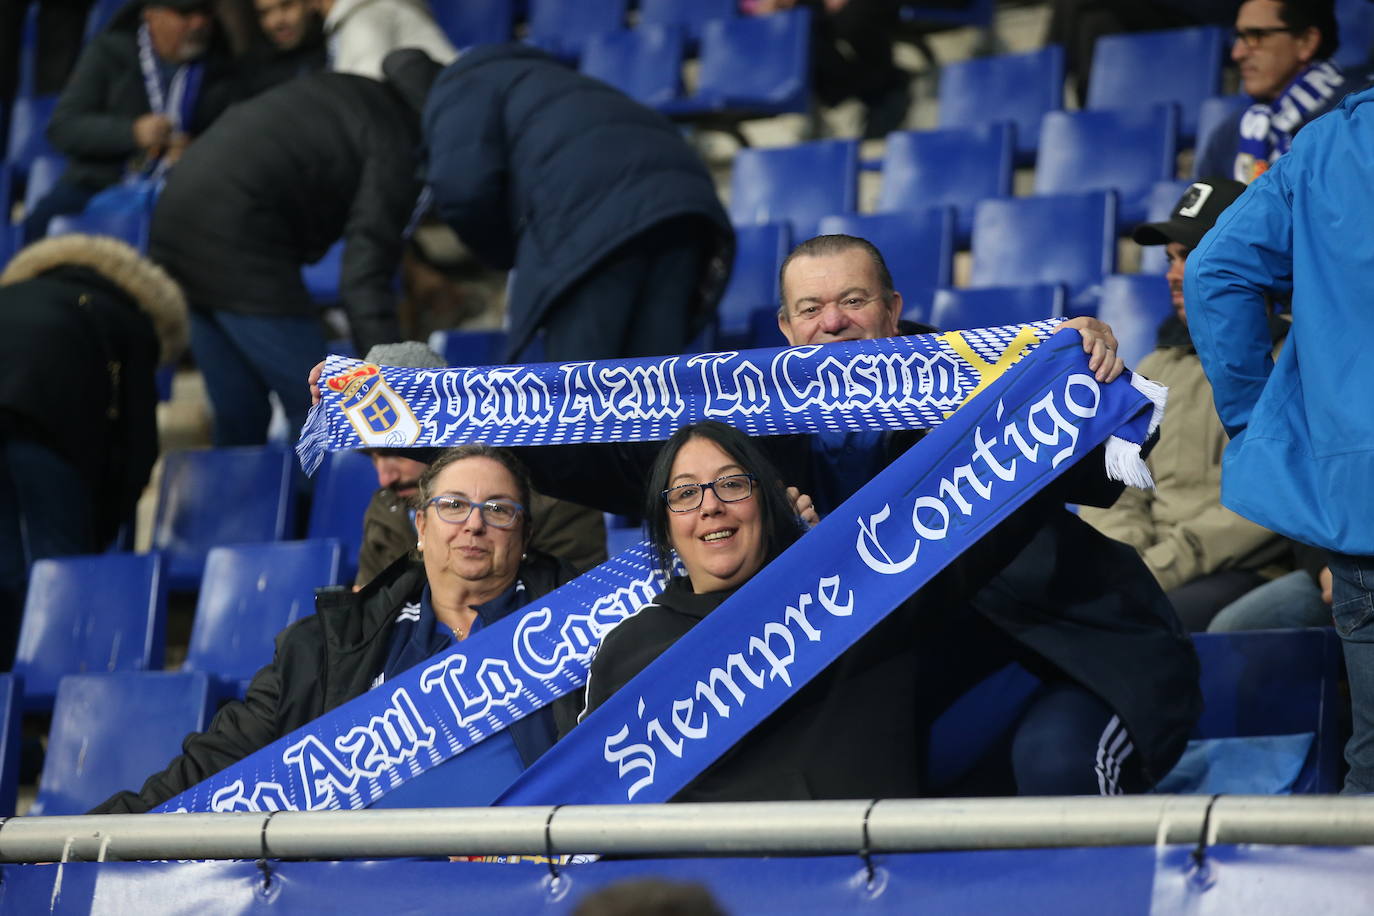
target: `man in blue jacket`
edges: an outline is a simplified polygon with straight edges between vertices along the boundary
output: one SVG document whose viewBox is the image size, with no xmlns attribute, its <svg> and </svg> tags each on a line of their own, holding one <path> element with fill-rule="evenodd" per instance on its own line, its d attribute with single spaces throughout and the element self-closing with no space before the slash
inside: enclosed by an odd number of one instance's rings
<svg viewBox="0 0 1374 916">
<path fill-rule="evenodd" d="M 1368 306 L 1374 295 L 1374 187 L 1369 180 L 1369 150 L 1374 149 L 1374 89 L 1347 96 L 1335 110 L 1309 124 L 1283 156 L 1222 214 L 1188 260 L 1184 295 L 1192 338 L 1213 388 L 1218 415 L 1232 438 L 1223 461 L 1222 502 L 1239 514 L 1301 542 L 1328 549 L 1333 580 L 1333 617 L 1344 644 L 1355 727 L 1345 753 L 1350 769 L 1343 791 L 1350 793 L 1374 792 L 1374 417 L 1363 402 L 1374 387 L 1374 314 Z M 1266 296 L 1291 296 L 1293 328 L 1276 364 L 1272 359 Z"/>
</svg>

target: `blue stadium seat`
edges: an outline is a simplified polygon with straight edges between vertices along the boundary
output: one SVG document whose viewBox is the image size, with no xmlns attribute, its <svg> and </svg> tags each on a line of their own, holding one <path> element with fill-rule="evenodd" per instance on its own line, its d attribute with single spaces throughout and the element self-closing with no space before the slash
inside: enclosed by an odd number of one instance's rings
<svg viewBox="0 0 1374 916">
<path fill-rule="evenodd" d="M 1111 326 L 1118 343 L 1118 354 L 1128 367 L 1136 368 L 1141 359 L 1155 348 L 1158 329 L 1165 319 L 1174 314 L 1167 282 L 1163 276 L 1139 274 L 1124 275 L 1114 274 L 1104 279 L 1097 317 Z"/>
<path fill-rule="evenodd" d="M 1339 688 L 1344 668 L 1341 644 L 1332 627 L 1316 629 L 1276 630 L 1192 635 L 1200 659 L 1204 710 L 1191 738 L 1200 739 L 1315 733 L 1315 737 L 1307 759 L 1293 788 L 1294 792 L 1337 792 L 1341 785 L 1343 735 L 1340 720 L 1342 705 Z"/>
<path fill-rule="evenodd" d="M 58 152 L 47 140 L 45 131 L 57 99 L 55 95 L 32 97 L 17 97 L 13 102 L 10 114 L 6 159 L 16 171 L 16 178 L 26 179 L 30 163 L 38 156 L 58 156 Z"/>
<path fill-rule="evenodd" d="M 164 651 L 167 590 L 162 559 L 156 554 L 109 553 L 38 560 L 33 562 L 13 670 L 23 681 L 25 707 L 42 710 L 51 708 L 60 678 L 66 674 L 150 670 L 162 667 Z"/>
<path fill-rule="evenodd" d="M 27 3 L 27 10 L 22 21 L 19 47 L 19 58 L 15 91 L 17 97 L 32 97 L 35 93 L 36 63 L 38 48 L 38 30 L 39 2 Z"/>
<path fill-rule="evenodd" d="M 170 588 L 177 590 L 195 589 L 200 581 L 207 552 L 213 547 L 230 544 L 283 540 L 293 528 L 295 495 L 294 454 L 287 449 L 267 446 L 170 451 L 165 453 L 152 534 L 152 547 L 164 553 Z"/>
<path fill-rule="evenodd" d="M 314 613 L 314 589 L 340 584 L 342 547 L 335 538 L 215 547 L 209 551 L 183 670 L 204 672 L 242 696 L 254 674 L 273 659 L 275 636 L 290 623 Z"/>
<path fill-rule="evenodd" d="M 1250 103 L 1250 98 L 1243 94 L 1222 96 L 1214 96 L 1203 101 L 1200 105 L 1197 135 L 1195 145 L 1198 156 L 1194 158 L 1193 177 L 1233 177 L 1229 174 L 1221 176 L 1203 176 L 1198 173 L 1201 152 L 1205 149 L 1212 135 L 1236 110 L 1247 107 Z"/>
<path fill-rule="evenodd" d="M 80 214 L 54 217 L 49 223 L 47 234 L 53 236 L 77 232 L 115 237 L 146 253 L 148 242 L 151 217 L 145 210 L 106 210 L 86 211 Z"/>
<path fill-rule="evenodd" d="M 666 114 L 684 119 L 743 119 L 809 111 L 810 99 L 810 11 L 804 7 L 765 16 L 710 20 L 704 25 L 700 46 L 700 65 L 697 89 L 691 96 L 657 108 Z"/>
<path fill-rule="evenodd" d="M 25 175 L 24 210 L 25 214 L 32 212 L 33 208 L 46 196 L 61 176 L 65 169 L 65 158 L 55 155 L 39 155 L 30 160 Z"/>
<path fill-rule="evenodd" d="M 608 555 L 613 556 L 622 551 L 641 542 L 644 538 L 644 534 L 640 526 L 630 527 L 607 528 L 606 546 Z"/>
<path fill-rule="evenodd" d="M 1144 222 L 1162 222 L 1168 219 L 1174 207 L 1192 182 L 1188 180 L 1168 180 L 1155 183 L 1146 199 L 1146 210 Z M 1149 275 L 1163 275 L 1168 269 L 1167 257 L 1164 245 L 1140 246 L 1141 254 L 1139 273 Z"/>
<path fill-rule="evenodd" d="M 1107 111 L 1050 112 L 1044 119 L 1034 184 L 1035 194 L 1057 194 L 1114 189 L 1118 195 L 1118 231 L 1127 231 L 1146 217 L 1146 199 L 1155 182 L 1174 178 L 1177 147 L 1177 112 L 1171 105 Z"/>
<path fill-rule="evenodd" d="M 428 341 L 430 348 L 441 355 L 450 366 L 483 366 L 501 364 L 508 337 L 504 331 L 480 331 L 440 330 L 432 333 Z"/>
<path fill-rule="evenodd" d="M 85 29 L 85 41 L 88 42 L 105 27 L 117 11 L 126 4 L 128 0 L 94 0 L 88 12 Z"/>
<path fill-rule="evenodd" d="M 994 0 L 971 0 L 961 5 L 945 3 L 934 5 L 923 4 L 917 0 L 903 0 L 901 13 L 904 19 L 930 26 L 949 28 L 965 27 L 988 28 L 992 25 L 996 5 Z"/>
<path fill-rule="evenodd" d="M 683 27 L 690 42 L 698 42 L 706 23 L 714 19 L 734 19 L 738 13 L 738 0 L 639 0 L 639 27 L 649 24 L 660 25 L 678 25 Z"/>
<path fill-rule="evenodd" d="M 779 303 L 778 274 L 781 264 L 791 247 L 791 234 L 787 223 L 766 223 L 761 225 L 736 227 L 736 249 L 730 280 L 717 308 L 717 346 L 730 349 L 782 344 L 774 321 L 770 335 L 763 338 L 771 343 L 759 343 L 755 339 L 752 323 L 756 311 L 775 317 Z"/>
<path fill-rule="evenodd" d="M 681 27 L 673 25 L 642 25 L 634 29 L 624 29 L 592 35 L 585 43 L 579 67 L 584 74 L 606 82 L 642 104 L 652 107 L 672 101 L 682 95 L 681 72 L 686 42 Z"/>
<path fill-rule="evenodd" d="M 1060 284 L 1031 284 L 1027 285 L 976 288 L 940 289 L 935 292 L 929 323 L 942 330 L 960 330 L 1029 322 L 1063 315 L 1066 302 L 1065 288 Z"/>
<path fill-rule="evenodd" d="M 16 676 L 9 673 L 0 674 L 0 817 L 10 817 L 16 813 L 17 793 L 19 783 L 22 707 L 21 687 Z"/>
<path fill-rule="evenodd" d="M 585 43 L 592 35 L 625 28 L 628 0 L 578 0 L 570 3 L 565 0 L 530 0 L 527 40 L 567 61 L 576 61 Z"/>
<path fill-rule="evenodd" d="M 441 0 L 430 5 L 435 21 L 456 48 L 463 49 L 478 45 L 504 43 L 512 40 L 515 12 L 513 0 Z"/>
<path fill-rule="evenodd" d="M 854 140 L 823 140 L 786 147 L 741 150 L 736 156 L 732 170 L 730 209 L 732 221 L 743 226 L 785 220 L 791 223 L 793 239 L 799 242 L 814 236 L 818 220 L 829 215 L 855 212 L 857 208 L 858 164 L 858 142 Z"/>
<path fill-rule="evenodd" d="M 312 299 L 322 307 L 337 304 L 340 300 L 339 290 L 344 242 L 340 240 L 334 243 L 318 261 L 302 266 L 302 279 Z"/>
<path fill-rule="evenodd" d="M 1070 315 L 1093 314 L 1102 279 L 1114 271 L 1116 256 L 1116 201 L 1114 192 L 1099 191 L 1080 194 L 985 200 L 975 210 L 972 244 L 971 286 L 1004 286 L 1031 283 L 1065 283 L 1070 290 L 1065 312 Z"/>
<path fill-rule="evenodd" d="M 59 686 L 39 790 L 29 815 L 74 815 L 84 813 L 122 789 L 137 789 L 149 775 L 164 768 L 180 751 L 181 743 L 188 733 L 205 729 L 210 701 L 209 679 L 199 672 L 128 672 L 115 674 L 69 675 Z"/>
<path fill-rule="evenodd" d="M 1374 7 L 1366 0 L 1336 0 L 1335 9 L 1340 45 L 1331 59 L 1342 69 L 1351 70 L 1367 66 L 1374 57 Z"/>
<path fill-rule="evenodd" d="M 878 248 L 891 273 L 895 290 L 903 296 L 903 318 L 925 322 L 936 288 L 948 286 L 952 281 L 955 212 L 949 207 L 932 207 L 924 210 L 830 216 L 820 222 L 819 234 L 843 233 L 866 239 Z"/>
<path fill-rule="evenodd" d="M 1105 35 L 1096 41 L 1085 109 L 1112 109 L 1147 106 L 1159 103 L 1177 103 L 1180 112 L 1179 132 L 1185 146 L 1191 145 L 1197 134 L 1199 109 L 1203 100 L 1220 92 L 1223 61 L 1227 46 L 1228 30 L 1217 25 Z"/>
<path fill-rule="evenodd" d="M 974 206 L 980 200 L 997 197 L 1010 197 L 1012 193 L 1012 158 L 1014 130 L 1007 122 L 929 131 L 896 132 L 888 136 L 883 160 L 882 179 L 877 206 L 878 211 L 915 210 L 946 204 L 956 208 L 956 243 L 966 248 L 971 233 Z"/>
<path fill-rule="evenodd" d="M 342 450 L 329 452 L 320 468 L 313 492 L 307 534 L 309 538 L 334 538 L 340 542 L 342 549 L 341 574 L 345 581 L 351 581 L 356 573 L 357 558 L 361 543 L 363 519 L 368 505 L 378 486 L 377 476 L 369 457 L 360 451 Z"/>
<path fill-rule="evenodd" d="M 970 59 L 946 64 L 940 72 L 939 99 L 939 126 L 943 128 L 972 127 L 994 122 L 1009 121 L 1015 125 L 1015 151 L 1018 162 L 1029 164 L 1036 155 L 1042 118 L 1048 112 L 1062 109 L 1065 68 L 1063 48 L 1058 45 L 1048 45 L 1038 51 Z"/>
</svg>

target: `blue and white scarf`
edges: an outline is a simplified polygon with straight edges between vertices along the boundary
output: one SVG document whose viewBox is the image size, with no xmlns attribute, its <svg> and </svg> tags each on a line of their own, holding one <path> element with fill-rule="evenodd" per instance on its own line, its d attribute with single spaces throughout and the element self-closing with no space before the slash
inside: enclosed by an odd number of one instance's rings
<svg viewBox="0 0 1374 916">
<path fill-rule="evenodd" d="M 139 62 L 151 113 L 164 115 L 171 121 L 174 131 L 181 133 L 188 132 L 193 121 L 193 114 L 197 103 L 205 65 L 198 59 L 178 65 L 165 87 L 156 54 L 153 48 L 147 23 L 140 25 L 137 35 Z M 160 157 L 156 165 L 150 170 L 155 176 L 166 169 Z"/>
<path fill-rule="evenodd" d="M 1272 103 L 1256 102 L 1244 112 L 1239 123 L 1240 137 L 1233 169 L 1234 179 L 1248 184 L 1269 168 L 1270 164 L 1289 151 L 1293 136 L 1301 126 L 1345 91 L 1345 77 L 1337 66 L 1329 61 L 1318 61 L 1304 68 L 1288 85 Z"/>
<path fill-rule="evenodd" d="M 602 441 L 609 427 L 668 432 L 700 416 L 705 404 L 733 404 L 727 415 L 763 430 L 797 431 L 792 414 L 812 414 L 810 425 L 840 424 L 846 400 L 875 416 L 917 417 L 924 401 L 928 422 L 941 428 L 867 486 L 739 592 L 771 597 L 713 617 L 729 618 L 747 666 L 748 713 L 711 722 L 709 742 L 691 713 L 682 718 L 682 686 L 710 680 L 717 655 L 683 657 L 709 627 L 650 667 L 664 681 L 653 693 L 641 677 L 577 729 L 577 740 L 507 791 L 506 803 L 546 797 L 583 778 L 596 785 L 579 790 L 607 800 L 667 798 L 808 678 L 1009 512 L 1111 433 L 1134 443 L 1138 478 L 1145 476 L 1137 449 L 1162 416 L 1162 393 L 1137 378 L 1100 386 L 1088 372 L 1078 335 L 1063 335 L 1011 366 L 1039 335 L 998 330 L 944 335 L 936 348 L 891 347 L 890 341 L 684 358 L 681 378 L 660 360 L 614 361 L 605 376 L 594 365 L 502 367 L 531 391 L 548 391 L 548 403 L 521 401 L 514 388 L 492 388 L 496 370 L 452 370 L 446 379 L 402 379 L 395 384 L 415 399 L 400 399 L 390 381 L 394 370 L 332 359 L 321 412 L 346 419 L 316 423 L 332 447 L 357 447 L 359 434 L 381 433 L 357 415 L 360 403 L 378 409 L 382 385 L 390 412 L 409 414 L 412 434 L 431 446 L 455 441 L 432 417 L 483 418 L 510 443 L 550 437 L 550 418 L 569 417 L 558 441 Z M 385 792 L 584 683 L 589 660 L 603 635 L 655 596 L 663 586 L 644 545 L 631 549 L 471 638 L 304 726 L 159 807 L 157 811 L 225 811 L 365 807 Z M 961 356 L 960 382 L 945 378 L 933 356 L 948 353 Z M 568 773 L 564 759 L 600 761 L 603 775 Z M 704 379 L 692 399 L 666 380 Z M 436 385 L 457 403 L 424 405 Z M 629 736 L 631 725 L 649 737 L 647 756 Z M 961 410 L 955 393 L 983 392 Z M 659 417 L 671 400 L 679 416 Z M 766 675 L 748 658 L 768 659 Z M 747 366 L 740 375 L 708 371 Z M 797 594 L 785 610 L 776 599 Z M 625 415 L 638 400 L 639 419 Z"/>
</svg>

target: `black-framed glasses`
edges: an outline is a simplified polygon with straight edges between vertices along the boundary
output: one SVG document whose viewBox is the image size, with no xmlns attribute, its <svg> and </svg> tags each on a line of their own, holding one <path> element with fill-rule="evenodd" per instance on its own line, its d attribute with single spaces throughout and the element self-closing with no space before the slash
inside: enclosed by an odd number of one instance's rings
<svg viewBox="0 0 1374 916">
<path fill-rule="evenodd" d="M 693 511 L 701 506 L 704 499 L 705 490 L 711 489 L 718 499 L 723 502 L 736 502 L 746 499 L 752 495 L 753 482 L 757 479 L 751 474 L 746 473 L 722 476 L 711 482 L 686 484 L 668 488 L 662 491 L 662 495 L 669 509 L 675 512 Z"/>
<path fill-rule="evenodd" d="M 434 507 L 438 516 L 442 521 L 452 524 L 463 524 L 468 520 L 474 508 L 478 509 L 484 523 L 502 529 L 512 527 L 525 510 L 524 506 L 511 500 L 495 499 L 479 503 L 457 496 L 439 496 L 431 499 L 427 505 Z"/>
<path fill-rule="evenodd" d="M 1238 28 L 1232 31 L 1232 45 L 1237 41 L 1243 41 L 1248 48 L 1255 49 L 1259 47 L 1265 38 L 1271 35 L 1281 33 L 1294 33 L 1294 28 L 1287 26 L 1277 26 L 1273 27 L 1258 27 Z"/>
</svg>

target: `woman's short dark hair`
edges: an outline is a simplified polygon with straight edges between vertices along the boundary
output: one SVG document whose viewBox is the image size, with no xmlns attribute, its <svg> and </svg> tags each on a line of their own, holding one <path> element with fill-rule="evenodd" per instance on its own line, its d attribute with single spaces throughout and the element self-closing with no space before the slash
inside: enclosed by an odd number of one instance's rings
<svg viewBox="0 0 1374 916">
<path fill-rule="evenodd" d="M 800 525 L 776 468 L 747 435 L 728 425 L 712 420 L 682 427 L 663 444 L 650 472 L 644 515 L 649 540 L 653 548 L 658 566 L 667 575 L 673 568 L 673 552 L 667 518 L 668 509 L 661 494 L 668 486 L 673 464 L 680 449 L 693 437 L 708 440 L 720 448 L 737 464 L 756 477 L 752 498 L 758 499 L 765 540 L 765 563 L 770 561 L 798 539 L 801 533 Z"/>
<path fill-rule="evenodd" d="M 488 458 L 502 465 L 510 473 L 516 484 L 518 501 L 524 508 L 524 539 L 527 543 L 533 534 L 534 526 L 530 508 L 532 488 L 529 472 L 520 460 L 508 449 L 476 443 L 457 446 L 442 451 L 420 476 L 413 507 L 418 512 L 422 512 L 434 495 L 433 489 L 435 479 L 444 469 L 458 461 L 474 457 Z"/>
</svg>

